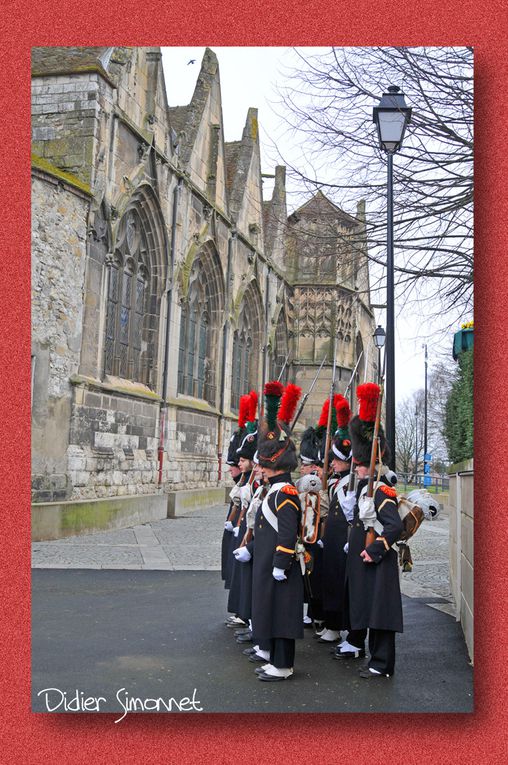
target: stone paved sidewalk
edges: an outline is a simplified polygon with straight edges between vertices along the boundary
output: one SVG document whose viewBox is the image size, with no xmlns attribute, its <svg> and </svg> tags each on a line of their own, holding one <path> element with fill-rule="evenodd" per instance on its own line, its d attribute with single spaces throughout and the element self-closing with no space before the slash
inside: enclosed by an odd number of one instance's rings
<svg viewBox="0 0 508 765">
<path fill-rule="evenodd" d="M 223 525 L 227 509 L 223 504 L 192 511 L 183 516 L 125 529 L 78 536 L 50 542 L 36 542 L 32 544 L 32 567 L 37 568 L 155 570 L 220 570 L 220 549 Z M 449 585 L 448 540 L 448 515 L 443 511 L 435 521 L 425 521 L 410 545 L 414 564 L 413 572 L 403 574 L 401 580 L 403 593 L 410 597 L 441 601 L 431 605 L 450 614 L 455 614 Z"/>
</svg>

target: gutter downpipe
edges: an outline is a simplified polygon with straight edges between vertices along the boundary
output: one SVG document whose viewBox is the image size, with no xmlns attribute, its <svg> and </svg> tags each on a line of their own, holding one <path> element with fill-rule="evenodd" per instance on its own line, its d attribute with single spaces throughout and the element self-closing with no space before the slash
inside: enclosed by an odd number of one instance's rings
<svg viewBox="0 0 508 765">
<path fill-rule="evenodd" d="M 229 330 L 229 324 L 228 315 L 230 300 L 230 287 L 233 243 L 236 239 L 237 233 L 235 227 L 231 231 L 231 235 L 228 240 L 227 267 L 226 280 L 225 301 L 224 320 L 221 371 L 220 413 L 218 420 L 217 447 L 218 471 L 218 481 L 222 481 L 222 460 L 224 417 L 226 358 Z"/>
<path fill-rule="evenodd" d="M 269 302 L 270 280 L 270 267 L 267 262 L 267 269 L 265 285 L 265 298 L 266 302 L 265 307 L 265 332 L 263 352 L 262 382 L 261 391 L 259 397 L 259 408 L 260 418 L 264 413 L 264 387 L 267 380 L 268 343 L 269 337 L 268 323 L 269 319 Z"/>
<path fill-rule="evenodd" d="M 160 410 L 159 435 L 158 458 L 159 467 L 158 470 L 158 485 L 162 484 L 162 479 L 165 437 L 167 417 L 167 407 L 168 372 L 170 337 L 170 325 L 172 302 L 174 269 L 176 246 L 176 227 L 178 208 L 179 193 L 183 184 L 184 183 L 180 177 L 173 191 L 172 227 L 171 237 L 169 267 L 166 314 L 166 335 L 165 340 L 162 395 Z"/>
</svg>

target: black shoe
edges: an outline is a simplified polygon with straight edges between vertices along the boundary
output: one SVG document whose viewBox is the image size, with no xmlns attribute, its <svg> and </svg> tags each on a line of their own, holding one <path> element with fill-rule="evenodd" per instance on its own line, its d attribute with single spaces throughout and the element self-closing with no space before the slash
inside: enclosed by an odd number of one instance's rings
<svg viewBox="0 0 508 765">
<path fill-rule="evenodd" d="M 250 632 L 236 637 L 236 642 L 240 643 L 244 643 L 253 642 L 252 633 Z"/>
<path fill-rule="evenodd" d="M 291 674 L 287 677 L 276 676 L 270 675 L 264 672 L 260 672 L 259 674 L 258 672 L 258 679 L 262 681 L 269 682 L 275 682 L 284 681 L 293 676 Z"/>
<path fill-rule="evenodd" d="M 268 663 L 268 660 L 258 655 L 255 652 L 249 656 L 249 661 L 253 663 L 262 662 L 265 664 Z"/>
<path fill-rule="evenodd" d="M 250 647 L 243 650 L 242 653 L 243 655 L 250 656 L 256 653 L 256 649 L 254 647 Z"/>
<path fill-rule="evenodd" d="M 256 667 L 254 671 L 255 671 L 256 675 L 265 674 L 265 670 L 261 667 Z M 266 663 L 268 663 L 267 661 Z"/>
<path fill-rule="evenodd" d="M 369 670 L 369 668 L 363 668 L 358 671 L 359 676 L 365 679 L 387 678 L 391 676 L 388 674 L 380 674 L 374 673 Z"/>
<path fill-rule="evenodd" d="M 240 628 L 234 631 L 234 636 L 237 637 L 244 635 L 248 633 L 251 633 L 251 631 L 249 627 L 245 627 L 247 628 Z"/>
<path fill-rule="evenodd" d="M 355 651 L 350 651 L 340 652 L 338 649 L 333 652 L 333 658 L 341 660 L 344 659 L 354 659 L 365 658 L 365 649 L 359 649 Z"/>
</svg>

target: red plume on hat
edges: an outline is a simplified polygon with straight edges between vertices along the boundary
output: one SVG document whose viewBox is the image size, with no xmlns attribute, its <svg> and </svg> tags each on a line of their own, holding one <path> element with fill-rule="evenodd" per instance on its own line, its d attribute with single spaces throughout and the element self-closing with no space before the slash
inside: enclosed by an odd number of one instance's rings
<svg viewBox="0 0 508 765">
<path fill-rule="evenodd" d="M 358 386 L 356 393 L 359 403 L 359 419 L 365 422 L 374 422 L 376 419 L 377 406 L 380 393 L 380 386 L 374 383 L 366 383 Z"/>
<path fill-rule="evenodd" d="M 278 415 L 279 420 L 289 425 L 294 416 L 297 404 L 302 392 L 302 388 L 289 382 L 285 389 L 280 404 Z"/>
<path fill-rule="evenodd" d="M 346 428 L 351 418 L 351 412 L 348 400 L 340 394 L 335 397 L 335 407 L 337 418 L 337 424 L 338 428 Z"/>
<path fill-rule="evenodd" d="M 251 400 L 249 395 L 247 394 L 240 397 L 239 407 L 238 424 L 240 428 L 244 428 L 250 412 L 250 404 Z"/>
<path fill-rule="evenodd" d="M 324 427 L 326 428 L 328 420 L 328 416 L 330 401 L 328 397 L 323 404 L 320 416 L 318 423 L 318 427 Z"/>
<path fill-rule="evenodd" d="M 249 421 L 253 421 L 257 419 L 258 396 L 257 392 L 253 389 L 249 394 L 250 402 L 249 413 L 247 418 Z"/>
</svg>

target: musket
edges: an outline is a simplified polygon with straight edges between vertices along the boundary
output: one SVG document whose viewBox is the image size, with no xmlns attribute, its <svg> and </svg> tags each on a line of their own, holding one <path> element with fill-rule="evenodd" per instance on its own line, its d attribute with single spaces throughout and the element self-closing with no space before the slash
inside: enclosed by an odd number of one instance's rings
<svg viewBox="0 0 508 765">
<path fill-rule="evenodd" d="M 277 379 L 277 381 L 280 381 L 284 372 L 285 368 L 286 368 L 290 353 L 289 351 L 285 359 L 283 366 L 279 375 Z"/>
<path fill-rule="evenodd" d="M 379 445 L 379 436 L 382 402 L 384 387 L 384 381 L 386 354 L 383 364 L 383 372 L 380 381 L 380 391 L 377 403 L 376 416 L 374 427 L 370 462 L 366 496 L 372 499 L 374 491 L 374 477 Z M 374 541 L 375 535 L 375 530 L 371 526 L 367 531 L 365 547 L 366 547 Z"/>
<path fill-rule="evenodd" d="M 261 393 L 258 398 L 258 402 L 259 418 L 263 415 L 264 408 L 263 403 L 265 381 L 264 381 L 261 389 Z M 282 368 L 277 379 L 278 383 L 280 381 L 286 367 L 291 352 L 288 352 Z"/>
<path fill-rule="evenodd" d="M 344 393 L 344 397 L 347 398 L 348 393 L 351 385 L 352 385 L 354 378 L 355 375 L 360 362 L 363 355 L 363 349 L 360 353 L 360 354 L 353 370 L 350 377 L 350 380 L 346 388 Z"/>
<path fill-rule="evenodd" d="M 349 383 L 344 393 L 344 397 L 346 398 L 349 391 L 349 389 L 352 384 L 358 367 L 360 362 L 363 355 L 363 349 L 359 355 L 358 359 L 352 372 Z M 354 464 L 351 459 L 351 464 L 349 480 L 348 485 L 348 491 L 352 491 L 354 487 L 355 479 Z"/>
<path fill-rule="evenodd" d="M 325 446 L 325 456 L 322 474 L 322 487 L 325 492 L 327 490 L 328 482 L 329 448 L 330 450 L 331 434 L 331 427 L 332 411 L 334 400 L 336 368 L 336 357 L 337 333 L 335 333 L 333 356 L 333 364 L 332 379 L 330 391 L 330 401 L 328 415 L 326 435 Z"/>
<path fill-rule="evenodd" d="M 290 428 L 290 433 L 292 433 L 297 422 L 303 410 L 307 400 L 311 393 L 318 378 L 323 366 L 326 359 L 326 356 L 325 356 L 308 391 L 305 394 L 301 402 L 298 410 L 294 418 Z"/>
</svg>

